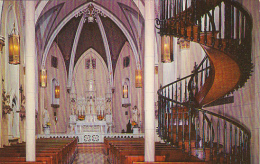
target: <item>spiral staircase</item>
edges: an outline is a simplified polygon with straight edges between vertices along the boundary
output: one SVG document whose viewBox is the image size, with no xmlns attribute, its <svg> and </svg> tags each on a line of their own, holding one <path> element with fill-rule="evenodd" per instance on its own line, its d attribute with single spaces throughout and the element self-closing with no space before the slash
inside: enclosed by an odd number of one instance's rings
<svg viewBox="0 0 260 164">
<path fill-rule="evenodd" d="M 161 36 L 165 35 L 180 38 L 200 44 L 206 55 L 199 65 L 195 65 L 190 75 L 182 78 L 159 89 L 158 92 L 158 134 L 165 142 L 181 149 L 186 152 L 191 156 L 195 156 L 204 161 L 211 163 L 250 163 L 250 142 L 251 134 L 249 130 L 238 121 L 219 114 L 205 110 L 204 106 L 227 95 L 244 86 L 251 75 L 252 70 L 251 51 L 252 29 L 252 21 L 250 16 L 240 3 L 231 0 L 160 0 L 160 18 L 156 18 L 156 28 L 158 28 Z"/>
</svg>

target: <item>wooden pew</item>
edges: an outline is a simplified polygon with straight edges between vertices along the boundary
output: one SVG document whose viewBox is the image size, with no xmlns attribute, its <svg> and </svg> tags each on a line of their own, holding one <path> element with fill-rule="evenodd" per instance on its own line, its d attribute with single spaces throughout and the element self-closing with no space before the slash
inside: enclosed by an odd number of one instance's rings
<svg viewBox="0 0 260 164">
<path fill-rule="evenodd" d="M 111 148 L 111 154 L 113 155 L 108 157 L 112 160 L 109 161 L 119 161 L 119 163 L 124 163 L 125 157 L 123 156 L 130 155 L 144 155 L 144 145 L 132 146 L 134 145 L 130 146 L 118 145 L 113 145 Z M 156 150 L 176 150 L 175 148 L 168 146 L 164 145 L 156 145 Z M 159 155 L 164 155 L 165 157 L 165 154 L 156 154 Z"/>
<path fill-rule="evenodd" d="M 112 155 L 109 156 L 110 162 L 113 163 L 125 163 L 126 157 L 127 156 L 135 156 L 139 155 L 143 156 L 144 154 L 144 144 L 139 143 L 141 144 L 129 143 L 124 144 L 122 143 L 114 143 L 110 144 L 110 151 Z M 176 161 L 174 162 L 183 161 L 189 161 L 198 162 L 202 161 L 193 156 L 189 156 L 188 153 L 182 152 L 182 150 L 171 146 L 159 143 L 155 144 L 155 150 L 156 156 L 166 156 L 165 160 L 168 161 Z M 173 155 L 174 153 L 174 157 Z"/>
<path fill-rule="evenodd" d="M 130 143 L 144 143 L 144 138 L 104 138 L 104 142 L 106 153 L 107 154 L 109 154 L 109 150 L 110 144 L 115 143 L 127 143 L 125 142 Z"/>
<path fill-rule="evenodd" d="M 106 151 L 108 155 L 108 161 L 111 163 L 115 164 L 128 163 L 140 161 L 144 161 L 144 138 L 105 138 L 104 140 Z M 189 156 L 187 152 L 182 152 L 182 150 L 175 147 L 160 143 L 155 143 L 155 157 L 160 157 L 165 156 L 165 161 L 178 162 L 188 162 L 190 161 L 202 163 L 200 162 L 202 161 L 194 156 Z"/>
<path fill-rule="evenodd" d="M 77 146 L 77 139 L 75 138 L 54 138 L 56 139 L 48 138 L 43 138 L 45 139 L 40 139 L 36 144 L 38 143 L 39 145 L 40 143 L 45 144 L 47 142 L 48 144 L 53 143 L 55 145 L 63 143 L 70 142 L 65 146 L 64 153 L 64 154 L 68 154 L 66 156 L 68 157 L 67 162 L 72 161 L 74 159 L 77 152 L 78 151 Z"/>
<path fill-rule="evenodd" d="M 40 153 L 36 152 L 36 157 L 47 157 L 52 156 L 53 160 L 52 158 L 52 163 L 56 163 L 54 164 L 58 163 L 62 163 L 60 162 L 59 162 L 58 157 L 58 153 L 56 152 Z M 14 152 L 16 153 L 8 152 L 1 152 L 0 155 L 0 157 L 26 157 L 26 153 L 25 152 L 21 153 L 18 153 Z"/>
<path fill-rule="evenodd" d="M 9 162 L 14 162 L 19 164 L 21 162 L 26 162 L 26 157 L 0 157 L 0 162 L 1 160 L 0 164 L 2 163 Z M 52 157 L 36 157 L 36 162 L 41 162 L 49 164 L 52 164 Z"/>
<path fill-rule="evenodd" d="M 207 164 L 207 162 L 134 162 L 131 164 Z"/>
<path fill-rule="evenodd" d="M 129 159 L 130 157 L 128 156 L 142 156 L 144 157 L 144 148 L 142 149 L 139 148 L 135 149 L 123 149 L 116 151 L 115 158 L 113 158 L 114 163 L 125 163 L 125 161 L 127 161 L 126 157 L 127 155 Z M 159 149 L 158 148 L 155 152 L 155 156 L 164 156 L 164 162 L 167 158 L 167 155 L 164 155 L 167 153 L 163 153 L 160 151 L 165 151 L 169 152 L 170 150 L 171 149 L 166 150 L 163 148 Z M 173 153 L 175 153 L 175 150 L 170 151 Z M 144 159 L 145 158 L 140 158 L 140 159 Z"/>
<path fill-rule="evenodd" d="M 142 161 L 144 161 L 144 156 L 143 155 L 139 155 L 137 156 L 125 156 L 126 160 L 125 159 L 124 164 L 133 164 L 133 162 Z M 155 156 L 155 161 L 160 162 L 164 162 L 165 160 L 165 156 Z"/>
<path fill-rule="evenodd" d="M 48 156 L 52 156 L 53 160 L 52 160 L 53 162 L 51 163 L 61 163 L 62 159 L 62 149 L 58 148 L 42 148 L 36 147 L 36 157 Z M 21 157 L 25 157 L 26 156 L 25 151 L 26 153 L 26 148 L 24 147 L 6 147 L 2 149 L 0 149 L 0 156 L 4 156 L 10 154 L 15 154 L 16 152 L 17 156 L 19 153 Z"/>
<path fill-rule="evenodd" d="M 52 164 L 61 163 L 71 163 L 75 157 L 75 156 L 77 152 L 77 139 L 75 138 L 62 138 L 60 139 L 37 139 L 36 142 L 36 162 L 44 162 Z M 26 146 L 24 142 L 19 144 L 8 146 L 4 146 L 4 148 L 0 148 L 0 161 L 7 162 L 14 162 L 16 163 L 25 162 L 26 158 L 25 150 Z"/>
<path fill-rule="evenodd" d="M 47 164 L 47 162 L 43 161 L 45 162 L 0 162 L 0 164 L 18 164 L 16 163 L 21 164 Z"/>
</svg>

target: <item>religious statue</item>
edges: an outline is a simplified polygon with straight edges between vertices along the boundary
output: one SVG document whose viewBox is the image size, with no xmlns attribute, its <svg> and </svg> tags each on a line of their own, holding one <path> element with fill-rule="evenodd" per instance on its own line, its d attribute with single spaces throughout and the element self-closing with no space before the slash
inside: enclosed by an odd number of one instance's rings
<svg viewBox="0 0 260 164">
<path fill-rule="evenodd" d="M 3 114 L 9 114 L 12 110 L 12 108 L 10 106 L 10 95 L 6 94 L 6 93 L 3 88 L 2 95 L 2 106 Z"/>
<path fill-rule="evenodd" d="M 135 125 L 139 126 L 136 124 L 138 123 L 140 114 L 139 114 L 137 106 L 134 106 L 131 111 L 132 113 L 131 117 L 132 119 L 132 123 L 133 127 Z"/>
<path fill-rule="evenodd" d="M 11 106 L 12 110 L 9 114 L 9 130 L 8 128 L 9 133 L 8 134 L 12 136 L 15 136 L 16 135 L 16 131 L 14 131 L 15 122 L 18 121 L 14 119 L 15 115 L 14 110 L 16 113 L 17 109 L 17 105 L 16 103 L 17 101 L 16 96 L 13 96 Z"/>
<path fill-rule="evenodd" d="M 50 118 L 48 110 L 45 108 L 43 111 L 43 125 L 44 129 L 45 127 L 49 127 L 50 125 Z"/>
</svg>

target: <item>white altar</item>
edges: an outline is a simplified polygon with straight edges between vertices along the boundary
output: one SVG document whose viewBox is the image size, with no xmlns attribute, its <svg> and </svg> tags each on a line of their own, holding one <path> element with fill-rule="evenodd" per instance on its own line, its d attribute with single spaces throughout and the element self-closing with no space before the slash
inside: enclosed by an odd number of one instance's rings
<svg viewBox="0 0 260 164">
<path fill-rule="evenodd" d="M 75 130 L 76 134 L 86 132 L 92 132 L 107 133 L 107 126 L 106 121 L 102 121 L 90 122 L 81 121 L 77 121 L 75 128 Z"/>
<path fill-rule="evenodd" d="M 86 72 L 87 74 L 86 79 L 85 88 L 82 89 L 84 94 L 77 94 L 74 86 L 72 87 L 72 91 L 70 95 L 70 106 L 71 112 L 69 124 L 70 128 L 70 134 L 96 133 L 101 134 L 111 133 L 112 121 L 112 116 L 111 114 L 112 108 L 111 104 L 112 96 L 110 85 L 107 86 L 105 93 L 97 95 L 97 91 L 95 77 L 95 71 L 94 67 L 96 67 L 96 61 L 91 55 L 90 59 L 86 59 L 88 60 Z M 109 84 L 109 79 L 107 79 L 107 80 Z"/>
<path fill-rule="evenodd" d="M 105 133 L 105 134 L 108 133 L 108 126 L 110 126 L 110 121 L 105 119 L 103 120 L 98 120 L 96 114 L 86 114 L 85 116 L 85 120 L 77 120 L 77 115 L 72 115 L 70 116 L 70 120 L 71 134 L 79 134 L 88 132 Z M 112 115 L 107 115 L 106 118 L 110 117 Z"/>
</svg>

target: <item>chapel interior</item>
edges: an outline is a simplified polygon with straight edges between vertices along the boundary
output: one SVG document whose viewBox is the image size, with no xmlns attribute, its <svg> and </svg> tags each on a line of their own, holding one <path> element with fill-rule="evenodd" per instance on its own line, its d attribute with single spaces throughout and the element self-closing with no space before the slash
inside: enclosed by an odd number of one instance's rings
<svg viewBox="0 0 260 164">
<path fill-rule="evenodd" d="M 259 163 L 259 143 L 260 97 L 259 72 L 260 60 L 259 55 L 260 29 L 260 1 L 256 0 L 33 0 L 1 0 L 0 5 L 0 90 L 2 98 L 0 105 L 0 161 L 12 163 L 113 163 L 174 163 L 178 162 L 195 163 Z M 119 154 L 121 150 L 127 154 Z"/>
</svg>

